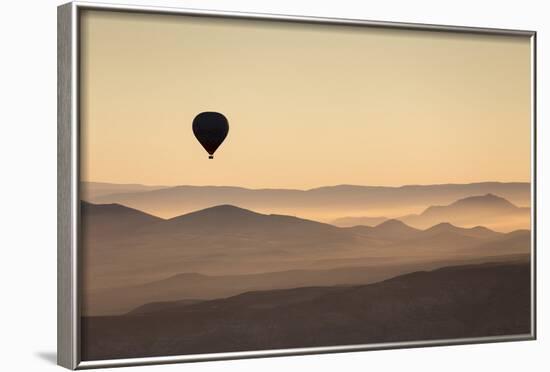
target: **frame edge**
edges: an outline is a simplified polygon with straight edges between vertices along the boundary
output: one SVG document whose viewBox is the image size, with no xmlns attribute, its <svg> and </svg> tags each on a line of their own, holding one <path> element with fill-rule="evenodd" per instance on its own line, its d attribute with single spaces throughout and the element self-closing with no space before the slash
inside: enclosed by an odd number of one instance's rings
<svg viewBox="0 0 550 372">
<path fill-rule="evenodd" d="M 532 222 L 531 226 L 532 236 L 532 252 L 531 295 L 532 299 L 531 304 L 531 312 L 532 316 L 531 329 L 532 340 L 537 340 L 538 330 L 538 309 L 537 311 L 538 299 L 537 291 L 538 289 L 537 279 L 538 267 L 538 215 L 537 217 L 538 210 L 537 206 L 538 196 L 538 180 L 537 176 L 538 172 L 537 168 L 538 150 L 537 128 L 538 122 L 537 112 L 538 104 L 537 82 L 538 66 L 537 55 L 538 57 L 537 31 L 532 31 L 530 38 L 531 46 L 531 116 L 532 135 L 531 154 L 532 157 L 531 162 L 532 176 L 531 174 L 532 192 L 532 216 L 531 214 Z"/>
<path fill-rule="evenodd" d="M 536 154 L 536 105 L 537 101 L 536 82 L 536 66 L 537 30 L 506 29 L 430 24 L 318 17 L 284 14 L 256 13 L 179 7 L 153 6 L 77 0 L 58 6 L 58 38 L 58 192 L 58 309 L 57 313 L 58 351 L 57 365 L 73 370 L 135 366 L 158 365 L 195 362 L 308 355 L 408 348 L 448 346 L 537 340 L 536 303 L 536 236 L 537 232 L 536 217 Z M 527 37 L 532 40 L 532 82 L 533 103 L 532 129 L 534 137 L 532 149 L 534 173 L 531 180 L 533 187 L 533 239 L 532 282 L 533 286 L 532 307 L 532 325 L 530 334 L 470 339 L 462 339 L 364 345 L 348 345 L 344 347 L 311 348 L 303 349 L 268 350 L 257 352 L 234 353 L 185 355 L 90 361 L 80 361 L 80 327 L 78 299 L 78 238 L 79 220 L 78 197 L 78 160 L 79 142 L 74 143 L 72 138 L 78 138 L 78 120 L 79 103 L 77 98 L 79 88 L 78 49 L 80 44 L 78 19 L 80 10 L 95 10 L 166 14 L 257 20 L 343 25 L 423 31 L 431 31 Z"/>
<path fill-rule="evenodd" d="M 73 233 L 72 222 L 74 217 L 72 180 L 74 176 L 72 159 L 73 155 L 72 143 L 73 131 L 72 119 L 74 110 L 72 99 L 73 87 L 73 57 L 73 3 L 69 3 L 58 6 L 57 11 L 57 364 L 68 369 L 75 369 L 78 365 L 76 349 L 76 313 L 74 307 L 75 280 L 72 268 L 74 259 L 73 252 Z"/>
<path fill-rule="evenodd" d="M 234 11 L 214 9 L 192 8 L 173 6 L 140 5 L 128 3 L 120 3 L 98 2 L 94 0 L 76 0 L 72 2 L 79 8 L 91 10 L 118 11 L 140 13 L 173 14 L 196 16 L 256 20 L 261 20 L 318 24 L 346 25 L 351 26 L 364 26 L 376 28 L 388 28 L 417 31 L 453 32 L 462 33 L 508 36 L 531 36 L 536 30 L 492 28 L 474 26 L 444 25 L 439 24 L 372 20 L 357 18 L 345 18 L 288 14 Z"/>
</svg>

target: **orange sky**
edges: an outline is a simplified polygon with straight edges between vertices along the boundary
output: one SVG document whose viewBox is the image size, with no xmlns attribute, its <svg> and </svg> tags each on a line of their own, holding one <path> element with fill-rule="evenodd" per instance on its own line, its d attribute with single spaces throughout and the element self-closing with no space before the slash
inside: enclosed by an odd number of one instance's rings
<svg viewBox="0 0 550 372">
<path fill-rule="evenodd" d="M 527 37 L 490 36 L 303 24 L 86 11 L 82 18 L 81 123 L 81 178 L 86 181 L 153 184 L 236 185 L 250 187 L 284 187 L 303 188 L 339 184 L 388 185 L 530 180 L 530 43 Z M 194 138 L 191 128 L 192 118 L 201 111 L 220 111 L 229 119 L 229 134 L 212 161 Z"/>
</svg>

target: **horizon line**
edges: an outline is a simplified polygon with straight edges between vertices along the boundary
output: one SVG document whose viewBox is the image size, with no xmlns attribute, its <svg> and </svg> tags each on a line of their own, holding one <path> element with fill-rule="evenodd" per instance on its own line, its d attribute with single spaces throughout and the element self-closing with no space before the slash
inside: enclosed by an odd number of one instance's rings
<svg viewBox="0 0 550 372">
<path fill-rule="evenodd" d="M 483 184 L 531 184 L 531 181 L 482 181 L 459 183 L 455 182 L 441 183 L 430 183 L 424 184 L 418 183 L 397 185 L 393 186 L 387 185 L 372 185 L 350 184 L 345 183 L 312 187 L 308 188 L 278 187 L 250 187 L 246 186 L 224 185 L 203 184 L 203 185 L 182 184 L 166 185 L 154 185 L 139 183 L 120 183 L 104 181 L 92 181 L 80 180 L 79 183 L 85 183 L 106 184 L 122 186 L 138 186 L 158 188 L 195 187 L 215 187 L 236 188 L 259 191 L 260 190 L 282 190 L 305 191 L 311 191 L 325 188 L 346 187 L 359 187 L 382 188 L 395 188 L 393 189 L 408 187 L 442 186 L 470 185 Z"/>
</svg>

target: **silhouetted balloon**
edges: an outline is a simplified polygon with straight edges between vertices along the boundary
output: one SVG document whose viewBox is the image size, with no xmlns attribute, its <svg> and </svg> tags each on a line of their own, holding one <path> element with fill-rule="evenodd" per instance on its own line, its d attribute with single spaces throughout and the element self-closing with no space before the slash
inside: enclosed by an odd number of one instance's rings
<svg viewBox="0 0 550 372">
<path fill-rule="evenodd" d="M 226 137 L 229 129 L 228 121 L 223 114 L 216 112 L 202 112 L 195 117 L 192 124 L 193 133 L 199 142 L 209 154 L 209 158 L 213 160 L 213 154 L 222 143 Z"/>
</svg>

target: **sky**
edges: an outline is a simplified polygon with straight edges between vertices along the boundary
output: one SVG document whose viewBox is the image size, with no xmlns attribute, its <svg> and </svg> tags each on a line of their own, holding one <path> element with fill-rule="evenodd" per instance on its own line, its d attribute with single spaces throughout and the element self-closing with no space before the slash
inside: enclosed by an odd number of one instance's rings
<svg viewBox="0 0 550 372">
<path fill-rule="evenodd" d="M 485 181 L 530 181 L 531 123 L 530 42 L 527 37 L 496 36 L 357 27 L 99 11 L 86 10 L 81 18 L 81 104 L 80 108 L 81 180 L 86 181 L 159 185 L 231 185 L 258 188 L 308 188 L 338 184 L 383 185 L 462 183 Z M 193 135 L 190 123 L 202 111 L 219 111 L 229 119 L 229 134 L 212 161 Z"/>
</svg>

